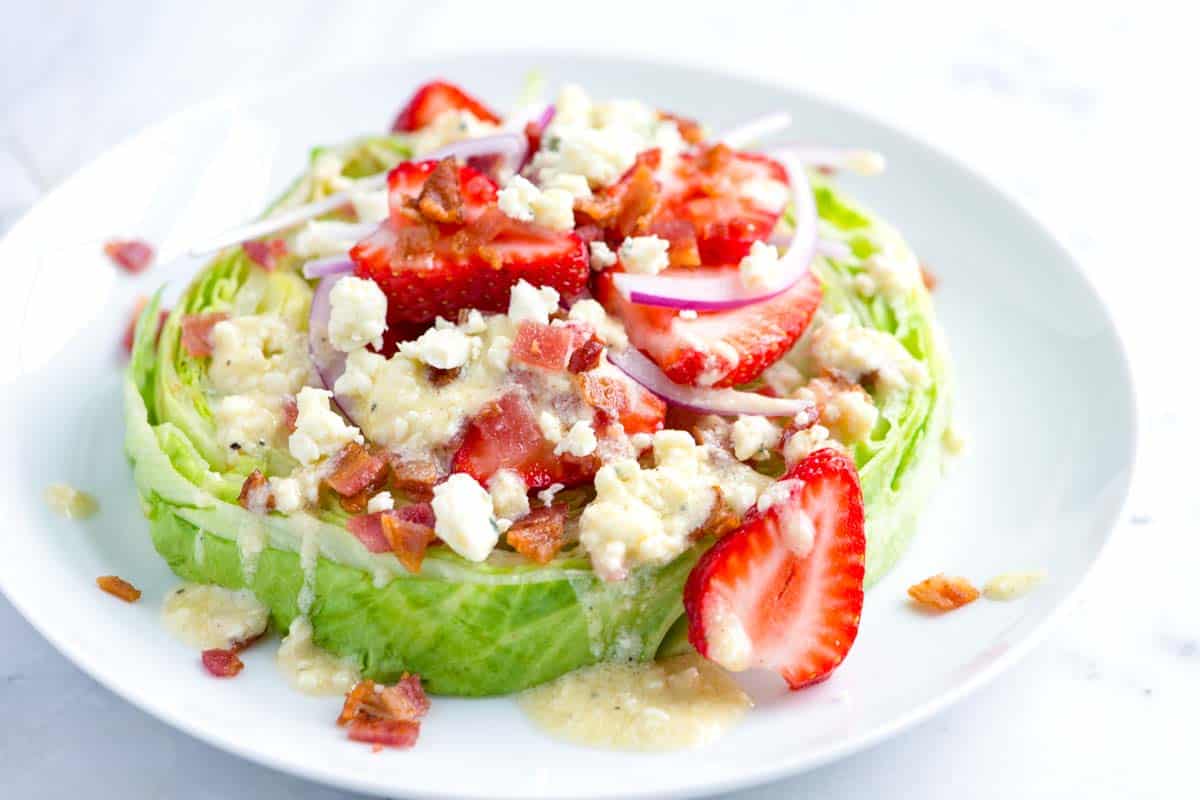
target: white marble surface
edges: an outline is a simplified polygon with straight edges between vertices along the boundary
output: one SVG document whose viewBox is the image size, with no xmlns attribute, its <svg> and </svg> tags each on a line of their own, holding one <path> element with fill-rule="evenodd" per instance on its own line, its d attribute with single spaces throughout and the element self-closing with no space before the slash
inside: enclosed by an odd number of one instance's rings
<svg viewBox="0 0 1200 800">
<path fill-rule="evenodd" d="M 571 12 L 568 5 L 379 3 L 340 6 L 328 1 L 287 3 L 6 3 L 0 45 L 0 231 L 71 172 L 141 126 L 194 101 L 294 70 L 483 47 L 553 47 L 629 53 L 729 68 L 843 99 L 915 132 L 969 162 L 1025 200 L 1074 250 L 1117 316 L 1128 345 L 1140 398 L 1140 456 L 1133 494 L 1112 546 L 1073 608 L 1044 644 L 1004 677 L 945 714 L 872 750 L 789 781 L 741 793 L 742 798 L 876 797 L 1182 797 L 1196 794 L 1191 756 L 1200 717 L 1200 494 L 1190 488 L 1189 448 L 1200 444 L 1200 425 L 1187 409 L 1200 392 L 1196 335 L 1185 328 L 1200 286 L 1196 212 L 1198 126 L 1194 82 L 1200 68 L 1191 20 L 1180 3 L 939 2 L 733 3 L 677 9 L 617 1 Z M 343 795 L 241 761 L 184 736 L 120 701 L 65 661 L 0 597 L 0 797 L 328 798 Z"/>
</svg>

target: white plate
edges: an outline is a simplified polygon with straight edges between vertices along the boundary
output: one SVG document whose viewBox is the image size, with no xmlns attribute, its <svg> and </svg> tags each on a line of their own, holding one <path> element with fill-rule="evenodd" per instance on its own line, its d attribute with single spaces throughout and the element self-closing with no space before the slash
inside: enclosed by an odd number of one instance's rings
<svg viewBox="0 0 1200 800">
<path fill-rule="evenodd" d="M 1 398 L 0 506 L 6 516 L 0 586 L 22 613 L 69 658 L 111 689 L 166 721 L 219 747 L 291 773 L 361 791 L 421 797 L 656 797 L 716 792 L 790 774 L 853 752 L 924 719 L 999 673 L 1030 646 L 1081 581 L 1101 550 L 1125 496 L 1132 463 L 1134 414 L 1128 370 L 1109 317 L 1069 256 L 1035 221 L 977 176 L 918 142 L 858 114 L 777 87 L 690 69 L 593 58 L 503 53 L 304 78 L 283 86 L 198 107 L 150 128 L 86 167 L 39 203 L 0 244 L 7 289 L 0 298 L 0 354 L 10 367 Z M 170 638 L 159 626 L 159 600 L 176 581 L 151 548 L 122 452 L 118 339 L 133 300 L 169 277 L 187 277 L 196 263 L 154 269 L 134 279 L 110 267 L 99 244 L 113 235 L 144 235 L 170 257 L 202 234 L 251 216 L 299 170 L 310 146 L 385 127 L 409 90 L 429 76 L 445 75 L 500 105 L 515 96 L 526 69 L 536 66 L 554 79 L 581 81 L 599 96 L 631 95 L 723 127 L 772 109 L 792 112 L 797 139 L 876 148 L 890 160 L 884 177 L 845 180 L 850 191 L 898 225 L 941 280 L 935 297 L 957 364 L 959 417 L 971 442 L 925 514 L 913 547 L 891 574 L 869 593 L 857 646 L 833 679 L 791 696 L 752 680 L 757 707 L 740 727 L 705 750 L 665 754 L 613 753 L 556 743 L 529 726 L 510 699 L 475 701 L 436 699 L 415 751 L 376 753 L 347 741 L 333 722 L 340 701 L 293 695 L 275 672 L 270 646 L 250 650 L 245 671 L 233 682 L 202 675 L 196 654 Z M 922 617 L 906 607 L 904 587 L 943 569 L 981 582 L 997 572 L 1045 567 L 1052 577 L 1044 587 L 1019 603 L 979 603 L 943 618 Z M 99 496 L 103 511 L 85 524 L 52 516 L 41 498 L 48 483 L 65 480 Z M 143 588 L 143 602 L 128 607 L 98 592 L 93 578 L 113 572 Z"/>
</svg>

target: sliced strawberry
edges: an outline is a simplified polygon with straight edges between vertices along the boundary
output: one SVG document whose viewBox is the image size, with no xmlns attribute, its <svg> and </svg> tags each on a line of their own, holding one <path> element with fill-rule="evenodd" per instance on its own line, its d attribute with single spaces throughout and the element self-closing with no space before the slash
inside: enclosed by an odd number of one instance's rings
<svg viewBox="0 0 1200 800">
<path fill-rule="evenodd" d="M 622 319 L 631 342 L 653 360 L 674 382 L 687 385 L 722 387 L 734 386 L 754 379 L 791 348 L 807 327 L 821 301 L 822 291 L 816 278 L 809 272 L 791 288 L 769 300 L 732 310 L 700 313 L 693 319 L 685 319 L 672 309 L 632 304 L 616 290 L 611 273 L 603 273 L 597 277 L 595 289 L 597 299 L 613 314 Z"/>
<path fill-rule="evenodd" d="M 389 204 L 392 217 L 350 251 L 359 277 L 374 279 L 389 298 L 388 325 L 402 327 L 407 323 L 428 323 L 438 316 L 453 319 L 464 307 L 496 312 L 507 310 L 511 287 L 523 279 L 534 285 L 553 287 L 567 300 L 582 293 L 590 272 L 587 245 L 572 232 L 561 232 L 506 217 L 495 204 L 496 188 L 489 178 L 467 166 L 458 167 L 458 188 L 439 186 L 434 193 L 426 184 L 446 174 L 435 162 L 402 163 L 389 174 Z M 444 223 L 452 216 L 462 223 Z M 434 221 L 424 215 L 437 214 Z"/>
<path fill-rule="evenodd" d="M 767 239 L 775 229 L 783 208 L 766 207 L 747 188 L 761 181 L 787 182 L 787 173 L 781 164 L 761 154 L 740 152 L 719 144 L 696 152 L 685 153 L 669 171 L 660 175 L 661 191 L 658 206 L 648 225 L 652 229 L 670 222 L 688 222 L 694 230 L 701 263 L 708 265 L 737 264 L 748 252 L 753 242 Z"/>
<path fill-rule="evenodd" d="M 529 488 L 538 489 L 557 483 L 570 486 L 590 480 L 599 466 L 599 459 L 594 455 L 578 458 L 566 454 L 554 455 L 555 444 L 546 439 L 538 425 L 531 407 L 520 393 L 510 393 L 488 406 L 469 422 L 463 441 L 452 460 L 451 471 L 469 474 L 483 485 L 500 469 L 511 469 L 522 477 Z"/>
<path fill-rule="evenodd" d="M 844 659 L 856 637 L 862 608 L 865 567 L 864 514 L 862 496 L 854 464 L 848 457 L 828 448 L 809 455 L 769 489 L 777 498 L 763 512 L 752 508 L 739 528 L 723 537 L 702 557 L 690 575 L 684 590 L 684 604 L 689 622 L 689 640 L 701 654 L 734 671 L 760 666 L 779 672 L 794 690 L 825 679 Z"/>
<path fill-rule="evenodd" d="M 391 128 L 392 132 L 412 132 L 432 123 L 442 112 L 453 110 L 463 110 L 471 112 L 477 119 L 497 125 L 502 121 L 497 115 L 482 103 L 454 84 L 441 80 L 435 80 L 421 86 L 397 115 Z"/>
</svg>

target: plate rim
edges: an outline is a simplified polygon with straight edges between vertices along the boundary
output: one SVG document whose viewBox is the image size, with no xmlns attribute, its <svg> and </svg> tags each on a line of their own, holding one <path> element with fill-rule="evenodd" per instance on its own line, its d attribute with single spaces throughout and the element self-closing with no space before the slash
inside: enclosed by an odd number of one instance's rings
<svg viewBox="0 0 1200 800">
<path fill-rule="evenodd" d="M 729 79 L 802 98 L 805 102 L 870 123 L 910 146 L 948 164 L 1018 213 L 1021 226 L 1037 232 L 1071 270 L 1099 313 L 1101 328 L 1111 339 L 1116 362 L 1111 384 L 1128 406 L 1130 418 L 1124 445 L 1129 458 L 1122 466 L 1111 518 L 1094 526 L 1103 530 L 1103 539 L 1073 586 L 1065 588 L 1060 599 L 1015 643 L 985 667 L 934 697 L 861 733 L 793 758 L 742 769 L 735 774 L 700 786 L 685 780 L 664 794 L 661 789 L 633 789 L 620 796 L 632 798 L 707 796 L 793 777 L 867 749 L 946 710 L 996 679 L 1031 652 L 1074 606 L 1110 550 L 1118 523 L 1126 514 L 1139 459 L 1140 408 L 1128 348 L 1110 306 L 1072 249 L 1015 194 L 953 153 L 853 102 L 734 66 L 718 68 L 685 60 L 591 50 L 497 48 L 437 51 L 406 59 L 336 64 L 251 83 L 186 105 L 132 132 L 84 163 L 41 195 L 0 238 L 0 254 L 38 208 L 85 178 L 99 163 L 166 128 L 283 91 L 312 79 L 354 74 L 371 69 L 410 69 L 419 65 L 490 59 L 517 54 L 526 58 L 561 59 L 674 70 L 725 80 Z M 316 783 L 380 796 L 389 790 L 349 774 L 331 774 L 302 761 L 291 762 L 265 749 L 245 746 L 204 730 L 173 710 L 170 704 L 143 697 L 105 672 L 94 670 L 82 651 L 43 620 L 34 605 L 21 602 L 0 579 L 0 592 L 32 627 L 79 670 L 123 700 L 174 729 L 232 755 L 285 774 L 298 776 Z M 485 794 L 464 794 L 460 791 L 412 791 L 405 788 L 406 798 L 479 798 L 485 800 L 525 797 L 502 790 Z M 575 793 L 573 798 L 600 798 L 608 795 Z"/>
</svg>

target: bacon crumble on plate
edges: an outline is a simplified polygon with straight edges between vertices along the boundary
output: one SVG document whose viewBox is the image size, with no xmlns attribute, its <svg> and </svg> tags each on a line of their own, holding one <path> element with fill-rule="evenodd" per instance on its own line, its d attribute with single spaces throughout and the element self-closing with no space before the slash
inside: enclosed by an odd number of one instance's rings
<svg viewBox="0 0 1200 800">
<path fill-rule="evenodd" d="M 395 684 L 388 686 L 369 680 L 359 681 L 347 694 L 336 724 L 347 729 L 348 739 L 381 747 L 404 749 L 410 748 L 416 743 L 420 730 L 420 720 L 428 712 L 430 704 L 418 676 L 406 673 Z"/>
<path fill-rule="evenodd" d="M 138 239 L 114 239 L 107 242 L 104 246 L 104 252 L 113 262 L 129 273 L 139 273 L 146 269 L 152 263 L 154 256 L 154 248 L 145 241 Z"/>
<path fill-rule="evenodd" d="M 942 612 L 954 610 L 977 600 L 980 595 L 979 591 L 967 578 L 937 574 L 911 586 L 907 590 L 908 594 L 920 607 L 930 610 Z"/>
<path fill-rule="evenodd" d="M 96 578 L 97 586 L 102 590 L 128 603 L 136 602 L 141 596 L 141 591 L 125 580 L 115 575 L 107 575 Z"/>
</svg>

